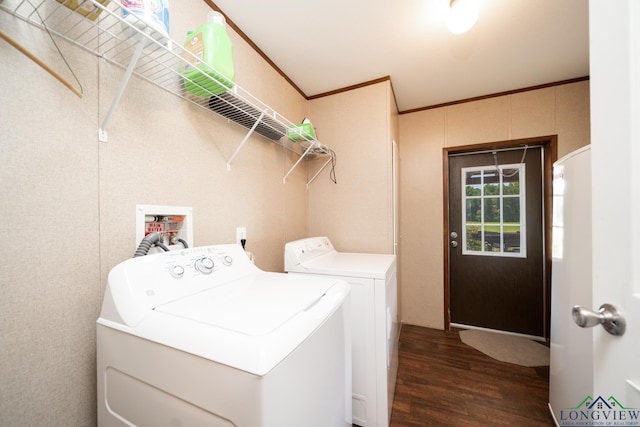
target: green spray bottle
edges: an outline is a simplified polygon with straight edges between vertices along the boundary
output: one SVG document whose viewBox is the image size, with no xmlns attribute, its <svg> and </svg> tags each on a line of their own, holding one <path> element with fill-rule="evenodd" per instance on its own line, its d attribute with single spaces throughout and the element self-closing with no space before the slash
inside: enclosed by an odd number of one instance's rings
<svg viewBox="0 0 640 427">
<path fill-rule="evenodd" d="M 235 73 L 231 41 L 226 31 L 226 24 L 224 16 L 220 12 L 210 11 L 207 17 L 207 23 L 202 25 L 195 31 L 189 31 L 184 47 L 188 51 L 195 56 L 195 60 L 190 54 L 184 54 L 181 69 L 185 84 L 185 88 L 194 95 L 206 97 L 221 94 L 232 88 L 235 80 Z"/>
</svg>

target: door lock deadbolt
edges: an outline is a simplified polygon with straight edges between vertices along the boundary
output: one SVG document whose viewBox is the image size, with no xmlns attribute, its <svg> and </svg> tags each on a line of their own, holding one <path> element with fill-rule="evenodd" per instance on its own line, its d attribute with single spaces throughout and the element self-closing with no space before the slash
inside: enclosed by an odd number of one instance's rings
<svg viewBox="0 0 640 427">
<path fill-rule="evenodd" d="M 450 243 L 451 247 L 456 248 L 458 247 L 458 243 L 455 239 L 459 238 L 458 237 L 458 233 L 454 231 L 453 230 L 450 234 L 451 239 L 452 239 Z"/>
</svg>

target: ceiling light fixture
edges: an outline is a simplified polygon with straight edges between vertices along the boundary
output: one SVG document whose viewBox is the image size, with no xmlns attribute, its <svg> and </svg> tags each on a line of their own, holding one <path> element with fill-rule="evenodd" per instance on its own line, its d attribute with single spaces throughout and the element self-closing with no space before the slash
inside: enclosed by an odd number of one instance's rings
<svg viewBox="0 0 640 427">
<path fill-rule="evenodd" d="M 448 27 L 451 33 L 456 34 L 461 34 L 469 30 L 477 21 L 479 13 L 479 7 L 478 0 L 450 0 L 450 5 L 448 21 Z"/>
</svg>

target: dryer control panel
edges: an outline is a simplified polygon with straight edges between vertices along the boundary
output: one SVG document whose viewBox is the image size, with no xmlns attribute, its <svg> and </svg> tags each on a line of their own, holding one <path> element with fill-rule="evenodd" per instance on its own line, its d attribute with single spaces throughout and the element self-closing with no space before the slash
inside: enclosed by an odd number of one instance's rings
<svg viewBox="0 0 640 427">
<path fill-rule="evenodd" d="M 295 267 L 304 262 L 319 256 L 327 254 L 336 251 L 327 237 L 313 237 L 290 242 L 285 244 L 284 256 L 285 258 L 285 271 L 293 271 Z"/>
</svg>

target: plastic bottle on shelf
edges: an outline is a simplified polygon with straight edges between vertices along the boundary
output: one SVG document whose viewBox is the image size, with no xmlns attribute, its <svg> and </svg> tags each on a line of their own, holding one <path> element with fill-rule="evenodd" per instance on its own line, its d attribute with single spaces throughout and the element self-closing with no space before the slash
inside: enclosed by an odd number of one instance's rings
<svg viewBox="0 0 640 427">
<path fill-rule="evenodd" d="M 150 27 L 162 36 L 169 37 L 169 9 L 168 0 L 121 0 L 121 4 L 127 9 L 122 9 L 122 15 L 124 20 L 143 31 Z M 141 19 L 136 19 L 133 15 L 134 15 Z"/>
<path fill-rule="evenodd" d="M 186 52 L 183 56 L 183 62 L 181 68 L 182 75 L 184 76 L 185 88 L 194 95 L 206 97 L 222 94 L 234 86 L 235 72 L 233 60 L 232 44 L 226 30 L 226 22 L 224 17 L 220 12 L 210 11 L 207 17 L 207 22 L 199 27 L 194 31 L 189 31 L 184 47 L 191 55 Z"/>
</svg>

